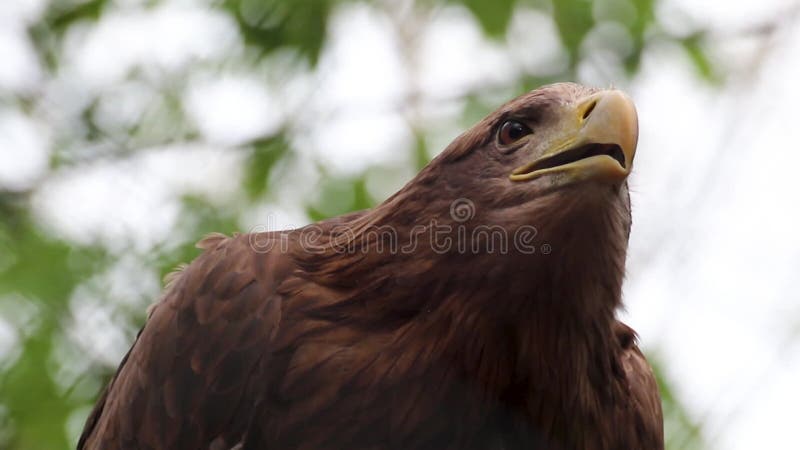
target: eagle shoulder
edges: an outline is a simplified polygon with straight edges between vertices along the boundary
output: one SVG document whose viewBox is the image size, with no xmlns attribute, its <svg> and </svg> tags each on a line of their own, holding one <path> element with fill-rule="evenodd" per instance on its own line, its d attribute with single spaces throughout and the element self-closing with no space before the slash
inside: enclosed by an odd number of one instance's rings
<svg viewBox="0 0 800 450">
<path fill-rule="evenodd" d="M 253 235 L 238 235 L 229 238 L 222 235 L 210 235 L 197 244 L 205 251 L 188 266 L 168 276 L 164 296 L 149 309 L 147 321 L 90 415 L 78 445 L 78 449 L 125 448 L 172 448 L 231 447 L 240 440 L 247 424 L 235 417 L 249 417 L 262 388 L 255 380 L 269 368 L 269 347 L 280 327 L 283 300 L 277 289 L 294 268 L 291 259 L 277 251 L 259 251 L 253 244 Z M 261 239 L 281 239 L 265 232 Z"/>
<path fill-rule="evenodd" d="M 653 370 L 644 355 L 636 344 L 637 336 L 634 330 L 626 325 L 617 321 L 615 325 L 615 334 L 622 349 L 619 359 L 631 403 L 631 408 L 635 416 L 632 422 L 635 426 L 630 430 L 638 435 L 633 441 L 647 443 L 647 448 L 660 449 L 664 447 L 663 428 L 663 416 L 658 386 Z"/>
</svg>

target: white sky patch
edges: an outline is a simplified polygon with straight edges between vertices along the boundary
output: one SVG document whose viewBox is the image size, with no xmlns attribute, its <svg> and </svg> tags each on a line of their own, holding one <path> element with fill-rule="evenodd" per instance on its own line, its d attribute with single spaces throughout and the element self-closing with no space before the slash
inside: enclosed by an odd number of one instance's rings
<svg viewBox="0 0 800 450">
<path fill-rule="evenodd" d="M 0 317 L 0 368 L 4 369 L 6 365 L 15 361 L 19 354 L 19 339 L 16 328 L 2 317 Z"/>
<path fill-rule="evenodd" d="M 153 87 L 140 81 L 131 80 L 111 86 L 104 94 L 97 99 L 97 104 L 93 118 L 98 127 L 104 130 L 114 130 L 111 134 L 124 132 L 137 125 L 148 110 L 156 101 L 157 93 Z"/>
<path fill-rule="evenodd" d="M 142 307 L 142 311 L 155 301 L 161 289 L 162 284 L 156 269 L 141 259 L 129 254 L 117 260 L 113 266 L 95 280 L 95 288 L 105 296 L 107 300 L 130 307 Z M 130 273 L 136 273 L 138 277 L 132 278 Z"/>
<path fill-rule="evenodd" d="M 192 60 L 208 60 L 217 59 L 234 50 L 238 32 L 230 17 L 222 13 L 200 6 L 166 4 L 152 9 L 142 10 L 121 10 L 108 12 L 100 22 L 87 28 L 71 30 L 68 41 L 66 62 L 75 66 L 77 74 L 84 82 L 96 87 L 107 86 L 121 81 L 136 66 L 146 71 L 171 72 L 181 69 Z"/>
<path fill-rule="evenodd" d="M 632 43 L 630 35 L 626 29 L 617 23 L 607 22 L 596 25 L 587 35 L 581 46 L 582 59 L 578 66 L 578 82 L 588 85 L 604 87 L 616 85 L 627 79 L 623 65 L 625 50 L 631 51 Z"/>
<path fill-rule="evenodd" d="M 513 60 L 521 64 L 527 73 L 545 76 L 560 73 L 567 67 L 568 59 L 560 39 L 556 25 L 551 16 L 538 10 L 519 7 L 515 13 L 511 21 L 507 36 L 508 47 L 513 56 Z"/>
<path fill-rule="evenodd" d="M 41 78 L 41 69 L 35 55 L 33 47 L 27 36 L 25 28 L 18 23 L 5 23 L 0 19 L 0 55 L 2 55 L 2 64 L 0 64 L 0 91 L 4 90 L 25 93 L 37 86 Z M 4 13 L 0 11 L 0 17 Z"/>
<path fill-rule="evenodd" d="M 70 338 L 82 352 L 91 357 L 82 359 L 72 358 L 68 361 L 59 361 L 59 370 L 63 372 L 57 379 L 66 378 L 63 376 L 69 374 L 77 379 L 78 371 L 69 370 L 76 364 L 85 364 L 89 361 L 98 361 L 107 366 L 112 367 L 119 362 L 130 346 L 129 334 L 119 319 L 114 313 L 115 309 L 114 305 L 109 303 L 107 298 L 103 293 L 80 287 L 73 292 L 73 298 L 70 303 L 70 318 L 73 322 L 66 327 Z M 55 358 L 62 358 L 56 354 Z"/>
<path fill-rule="evenodd" d="M 789 143 L 800 141 L 800 129 L 794 125 L 795 99 L 800 97 L 800 87 L 793 81 L 800 78 L 800 32 L 782 39 L 787 45 L 776 50 L 759 73 L 765 75 L 753 85 L 742 86 L 735 81 L 719 91 L 699 83 L 685 57 L 681 64 L 664 65 L 663 60 L 682 61 L 676 48 L 672 57 L 657 52 L 649 56 L 633 91 L 640 115 L 641 133 L 633 179 L 634 227 L 630 248 L 626 294 L 630 323 L 642 333 L 644 345 L 657 344 L 666 360 L 668 373 L 695 417 L 704 418 L 704 430 L 718 449 L 784 448 L 795 439 L 792 426 L 778 426 L 773 419 L 797 416 L 795 401 L 800 395 L 796 339 L 790 340 L 790 317 L 796 317 L 799 297 L 794 294 L 800 255 L 800 211 L 794 206 L 800 153 Z"/>
<path fill-rule="evenodd" d="M 400 56 L 389 19 L 373 7 L 361 4 L 345 5 L 333 14 L 330 26 L 330 38 L 321 57 L 315 86 L 305 106 L 298 113 L 306 117 L 310 126 L 303 127 L 303 120 L 296 122 L 300 126 L 292 131 L 292 139 L 300 152 L 318 163 L 331 174 L 347 176 L 359 173 L 372 165 L 384 163 L 402 163 L 408 160 L 408 146 L 413 138 L 409 128 L 399 109 L 408 88 L 407 72 Z"/>
<path fill-rule="evenodd" d="M 318 88 L 311 100 L 316 107 L 329 108 L 333 106 L 350 109 L 371 110 L 399 104 L 406 92 L 406 70 L 402 63 L 389 20 L 373 8 L 363 4 L 344 5 L 334 13 L 330 25 L 329 40 L 326 44 L 319 66 Z"/>
<path fill-rule="evenodd" d="M 262 204 L 253 206 L 243 213 L 240 222 L 243 232 L 256 232 L 289 230 L 299 228 L 311 222 L 300 205 L 288 205 L 284 202 L 277 203 L 273 202 L 266 202 Z"/>
<path fill-rule="evenodd" d="M 661 53 L 647 59 L 634 94 L 640 117 L 640 142 L 631 183 L 634 221 L 629 257 L 626 299 L 631 323 L 641 334 L 644 345 L 657 344 L 668 363 L 667 372 L 696 418 L 704 415 L 710 405 L 720 403 L 721 382 L 740 358 L 736 356 L 732 359 L 729 350 L 739 344 L 742 352 L 750 351 L 746 329 L 732 336 L 732 321 L 723 315 L 731 311 L 732 306 L 717 310 L 709 304 L 711 298 L 697 297 L 691 284 L 681 277 L 683 267 L 707 260 L 711 256 L 698 247 L 697 229 L 708 229 L 686 207 L 701 189 L 721 127 L 729 117 L 715 106 L 708 93 L 696 80 L 687 61 L 667 67 L 660 63 L 667 54 Z M 692 280 L 702 278 L 713 285 L 708 268 L 696 268 L 701 274 L 692 274 Z M 676 60 L 681 61 L 680 54 L 673 54 Z"/>
<path fill-rule="evenodd" d="M 452 97 L 457 96 L 468 90 L 500 83 L 511 81 L 518 72 L 514 59 L 505 48 L 484 38 L 476 21 L 469 11 L 460 7 L 444 7 L 434 18 L 427 30 L 421 35 L 420 62 L 420 82 L 424 94 L 433 98 Z"/>
<path fill-rule="evenodd" d="M 408 163 L 410 155 L 408 149 L 413 141 L 413 136 L 409 127 L 404 118 L 399 114 L 384 113 L 386 114 L 356 114 L 336 117 L 316 125 L 310 132 L 310 136 L 298 136 L 297 141 L 301 149 L 309 147 L 325 170 L 337 175 L 344 175 L 361 173 L 370 166 L 383 163 L 394 164 Z"/>
<path fill-rule="evenodd" d="M 277 200 L 285 207 L 292 209 L 305 204 L 316 192 L 321 177 L 315 156 L 306 152 L 295 152 L 290 157 L 277 161 L 271 172 L 268 189 L 269 201 Z"/>
<path fill-rule="evenodd" d="M 16 111 L 0 109 L 0 189 L 23 190 L 33 185 L 48 168 L 50 151 L 47 129 L 32 119 Z"/>
<path fill-rule="evenodd" d="M 800 374 L 800 349 L 796 341 L 780 355 L 780 362 L 769 367 L 769 379 L 753 385 L 753 389 L 743 393 L 745 400 L 733 416 L 733 420 L 725 429 L 717 430 L 720 436 L 719 449 L 729 448 L 752 449 L 758 448 L 781 449 L 791 449 L 796 443 L 797 409 L 798 374 Z M 729 430 L 744 427 L 745 432 L 732 437 Z"/>
<path fill-rule="evenodd" d="M 40 221 L 63 237 L 85 245 L 101 243 L 118 252 L 133 245 L 147 250 L 163 239 L 176 222 L 179 209 L 177 202 L 167 197 L 159 183 L 140 173 L 135 173 L 136 168 L 98 163 L 73 172 L 65 172 L 54 176 L 40 188 L 34 206 Z"/>
<path fill-rule="evenodd" d="M 71 340 L 82 351 L 93 357 L 89 359 L 81 358 L 84 363 L 95 360 L 111 367 L 116 366 L 130 346 L 129 340 L 135 326 L 128 322 L 129 314 L 125 309 L 134 308 L 144 312 L 146 307 L 157 300 L 161 285 L 157 272 L 138 257 L 129 253 L 118 260 L 106 271 L 96 275 L 76 288 L 69 301 L 69 319 L 72 323 L 66 327 Z M 57 366 L 65 372 L 60 378 L 79 378 L 86 370 L 73 370 L 78 362 L 70 358 Z M 135 273 L 137 277 L 131 277 L 130 273 Z"/>
<path fill-rule="evenodd" d="M 372 198 L 379 202 L 383 201 L 399 190 L 413 178 L 416 174 L 410 165 L 398 167 L 376 167 L 368 171 L 365 178 L 366 189 Z"/>
<path fill-rule="evenodd" d="M 5 0 L 0 3 L 0 27 L 5 27 L 11 24 L 19 25 L 21 23 L 30 23 L 39 17 L 47 4 L 47 0 Z"/>
<path fill-rule="evenodd" d="M 707 0 L 702 1 L 690 0 L 672 0 L 662 3 L 672 11 L 679 11 L 689 16 L 695 24 L 703 27 L 710 26 L 716 29 L 735 29 L 752 24 L 757 24 L 773 20 L 797 2 L 793 0 Z"/>
<path fill-rule="evenodd" d="M 145 151 L 129 159 L 113 162 L 100 161 L 76 171 L 65 171 L 54 176 L 40 188 L 34 199 L 34 208 L 42 223 L 68 239 L 85 244 L 95 243 L 98 239 L 112 250 L 120 251 L 132 247 L 140 251 L 146 251 L 167 237 L 176 224 L 180 210 L 179 194 L 198 194 L 216 202 L 222 202 L 238 189 L 242 160 L 241 153 L 194 146 L 177 146 Z"/>
<path fill-rule="evenodd" d="M 238 151 L 211 147 L 185 144 L 167 147 L 144 153 L 139 159 L 140 171 L 149 177 L 159 180 L 171 195 L 186 193 L 192 195 L 200 195 L 215 203 L 222 203 L 228 200 L 238 192 L 244 154 Z"/>
<path fill-rule="evenodd" d="M 224 75 L 218 78 L 206 77 L 192 81 L 185 98 L 185 107 L 206 140 L 213 143 L 225 145 L 236 145 L 258 137 L 274 133 L 284 120 L 283 113 L 284 109 L 272 93 L 268 91 L 267 86 L 263 81 L 242 76 Z"/>
</svg>

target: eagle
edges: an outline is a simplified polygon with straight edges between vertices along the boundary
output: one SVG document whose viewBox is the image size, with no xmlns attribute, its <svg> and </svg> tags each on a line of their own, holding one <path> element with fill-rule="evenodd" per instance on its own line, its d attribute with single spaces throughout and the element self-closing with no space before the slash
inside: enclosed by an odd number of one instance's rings
<svg viewBox="0 0 800 450">
<path fill-rule="evenodd" d="M 504 104 L 461 135 L 402 188 L 378 206 L 290 230 L 206 237 L 197 244 L 203 251 L 192 263 L 169 276 L 162 297 L 150 308 L 146 322 L 88 417 L 78 449 L 499 449 L 660 449 L 664 447 L 661 404 L 654 373 L 638 347 L 636 332 L 618 320 L 631 218 L 628 183 L 638 140 L 638 118 L 633 102 L 622 91 L 562 83 L 540 87 Z"/>
</svg>

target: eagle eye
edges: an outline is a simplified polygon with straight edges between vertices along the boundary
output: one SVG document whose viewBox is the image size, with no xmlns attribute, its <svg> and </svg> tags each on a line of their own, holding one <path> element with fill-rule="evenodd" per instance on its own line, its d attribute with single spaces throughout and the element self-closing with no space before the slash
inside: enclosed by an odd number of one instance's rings
<svg viewBox="0 0 800 450">
<path fill-rule="evenodd" d="M 532 130 L 525 124 L 515 120 L 506 120 L 501 126 L 498 132 L 498 140 L 501 145 L 510 145 L 527 135 L 532 133 Z"/>
</svg>

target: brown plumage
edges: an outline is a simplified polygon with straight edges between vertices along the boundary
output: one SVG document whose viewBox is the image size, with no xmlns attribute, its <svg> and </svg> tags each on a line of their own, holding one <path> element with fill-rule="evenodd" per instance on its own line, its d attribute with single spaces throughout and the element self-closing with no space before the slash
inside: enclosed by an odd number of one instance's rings
<svg viewBox="0 0 800 450">
<path fill-rule="evenodd" d="M 617 91 L 597 91 L 570 83 L 543 87 L 507 103 L 458 138 L 405 187 L 378 207 L 285 232 L 208 237 L 198 244 L 205 252 L 172 279 L 88 420 L 78 448 L 89 449 L 663 449 L 661 406 L 653 373 L 635 343 L 635 332 L 614 318 L 619 307 L 630 220 L 627 182 L 636 146 L 636 116 L 630 101 Z"/>
</svg>

